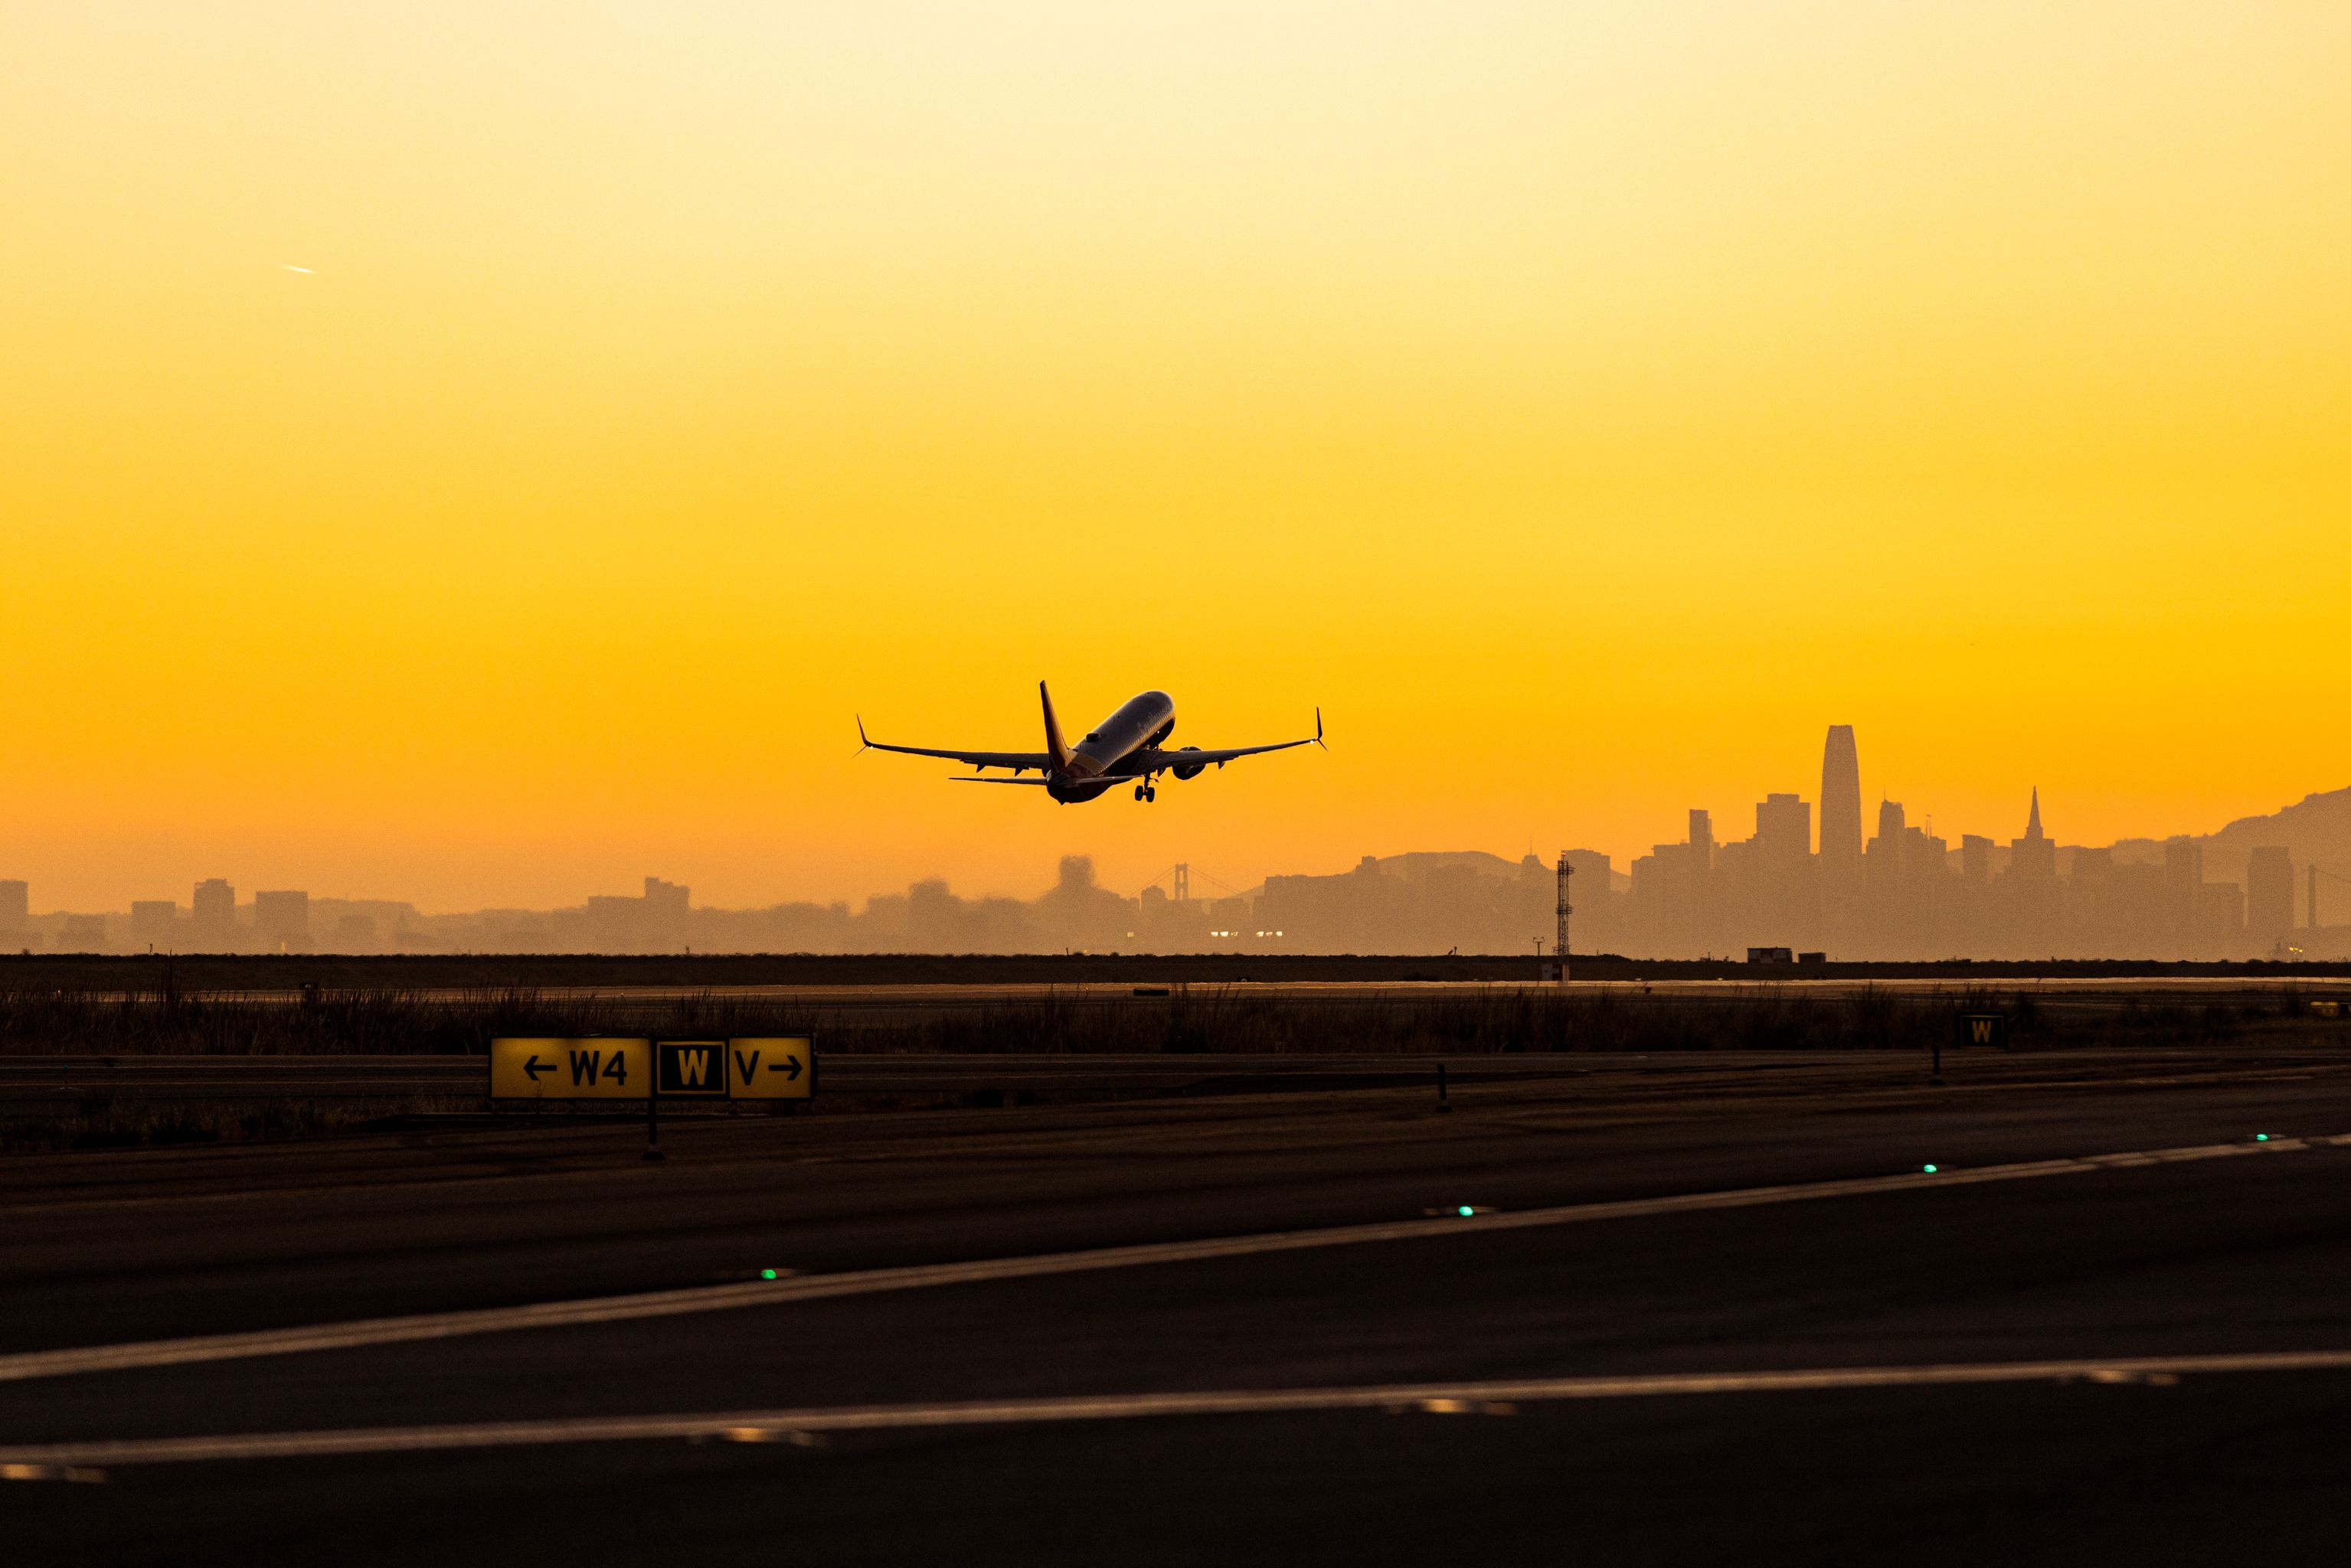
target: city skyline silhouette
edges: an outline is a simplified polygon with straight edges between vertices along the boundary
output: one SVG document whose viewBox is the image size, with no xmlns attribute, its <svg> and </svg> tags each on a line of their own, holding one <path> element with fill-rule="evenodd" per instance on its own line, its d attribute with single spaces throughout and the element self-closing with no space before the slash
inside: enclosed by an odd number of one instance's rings
<svg viewBox="0 0 2351 1568">
<path fill-rule="evenodd" d="M 1736 956 L 1751 946 L 1858 961 L 1949 957 L 2195 959 L 2351 956 L 2351 788 L 2203 833 L 2078 845 L 2046 832 L 2039 786 L 2029 787 L 2014 836 L 1966 832 L 1954 843 L 1884 797 L 1865 836 L 1860 750 L 1855 726 L 1831 725 L 1824 735 L 1817 802 L 1783 790 L 1754 802 L 1751 834 L 1719 833 L 1712 807 L 1689 807 L 1683 838 L 1625 859 L 1575 847 L 1578 947 L 1653 958 Z M 426 912 L 398 897 L 340 899 L 295 889 L 240 891 L 225 876 L 199 881 L 188 901 L 143 897 L 120 911 L 35 911 L 27 881 L 0 877 L 0 949 L 134 952 L 345 952 L 1019 951 L 1513 952 L 1551 934 L 1556 862 L 1531 850 L 1517 860 L 1486 852 L 1418 850 L 1364 856 L 1337 873 L 1270 868 L 1245 886 L 1182 861 L 1131 894 L 1102 885 L 1090 854 L 1063 854 L 1054 883 L 1036 897 L 959 894 L 939 875 L 852 901 L 796 901 L 725 908 L 694 904 L 689 886 L 647 874 L 638 894 L 600 894 L 552 908 Z"/>
</svg>

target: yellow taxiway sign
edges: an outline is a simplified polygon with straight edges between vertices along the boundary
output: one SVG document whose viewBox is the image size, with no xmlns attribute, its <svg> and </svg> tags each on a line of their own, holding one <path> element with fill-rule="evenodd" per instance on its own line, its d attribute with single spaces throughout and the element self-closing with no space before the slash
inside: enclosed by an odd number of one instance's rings
<svg viewBox="0 0 2351 1568">
<path fill-rule="evenodd" d="M 490 1097 L 496 1099 L 568 1100 L 586 1099 L 638 1100 L 649 1098 L 653 1079 L 651 1041 L 643 1039 L 582 1038 L 520 1038 L 493 1040 L 490 1055 Z"/>
<path fill-rule="evenodd" d="M 504 1038 L 491 1041 L 489 1093 L 492 1100 L 809 1100 L 814 1096 L 817 1056 L 810 1037 L 765 1037 L 715 1040 Z"/>
<path fill-rule="evenodd" d="M 734 1099 L 810 1099 L 815 1092 L 816 1056 L 812 1040 L 807 1037 L 736 1038 L 727 1042 L 728 1094 Z"/>
</svg>

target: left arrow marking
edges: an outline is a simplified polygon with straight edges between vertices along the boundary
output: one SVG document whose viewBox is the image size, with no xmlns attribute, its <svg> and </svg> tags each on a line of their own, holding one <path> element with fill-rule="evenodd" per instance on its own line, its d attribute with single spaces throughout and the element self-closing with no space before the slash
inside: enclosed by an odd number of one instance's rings
<svg viewBox="0 0 2351 1568">
<path fill-rule="evenodd" d="M 534 1084 L 540 1074 L 556 1071 L 555 1064 L 541 1062 L 535 1053 L 525 1062 L 523 1070 Z"/>
</svg>

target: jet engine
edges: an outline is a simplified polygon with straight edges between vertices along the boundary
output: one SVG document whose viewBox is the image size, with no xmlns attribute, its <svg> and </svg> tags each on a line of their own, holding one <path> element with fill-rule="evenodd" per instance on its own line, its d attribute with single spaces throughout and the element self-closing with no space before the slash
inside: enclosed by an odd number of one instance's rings
<svg viewBox="0 0 2351 1568">
<path fill-rule="evenodd" d="M 1172 768 L 1175 777 L 1180 780 L 1187 780 L 1198 776 L 1205 768 L 1206 765 L 1203 761 L 1187 765 L 1178 764 Z M 1196 752 L 1201 749 L 1194 745 L 1179 748 L 1179 752 Z"/>
</svg>

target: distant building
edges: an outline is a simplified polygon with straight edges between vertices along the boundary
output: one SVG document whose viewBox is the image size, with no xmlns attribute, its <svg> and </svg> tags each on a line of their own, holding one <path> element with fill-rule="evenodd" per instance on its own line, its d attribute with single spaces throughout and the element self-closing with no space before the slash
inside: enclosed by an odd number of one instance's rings
<svg viewBox="0 0 2351 1568">
<path fill-rule="evenodd" d="M 1737 894 L 1728 935 L 1741 940 L 1756 936 L 1793 937 L 1797 943 L 1809 943 L 1819 931 L 1821 899 L 1817 868 L 1812 852 L 1811 806 L 1792 793 L 1771 793 L 1757 805 L 1751 849 L 1731 881 L 1744 885 Z"/>
<path fill-rule="evenodd" d="M 65 915 L 61 920 L 58 934 L 58 946 L 61 951 L 75 953 L 94 953 L 106 950 L 108 944 L 105 916 L 99 915 Z"/>
<path fill-rule="evenodd" d="M 135 949 L 170 950 L 174 944 L 177 907 L 174 902 L 167 900 L 133 901 L 130 907 L 131 940 Z"/>
<path fill-rule="evenodd" d="M 1771 793 L 1756 807 L 1755 841 L 1759 855 L 1770 865 L 1784 868 L 1803 861 L 1813 852 L 1810 806 L 1792 793 Z"/>
<path fill-rule="evenodd" d="M 1907 818 L 1901 802 L 1881 800 L 1876 834 L 1865 851 L 1865 873 L 1874 892 L 1881 902 L 1891 897 L 1898 883 Z"/>
<path fill-rule="evenodd" d="M 2174 836 L 2165 841 L 2164 892 L 2165 920 L 2178 952 L 2189 956 L 2200 956 L 2217 946 L 2219 933 L 2208 929 L 2203 895 L 2202 846 L 2186 836 Z"/>
<path fill-rule="evenodd" d="M 2294 929 L 2294 873 L 2289 848 L 2282 846 L 2259 846 L 2250 851 L 2245 887 L 2245 935 L 2259 944 L 2273 944 L 2284 940 Z"/>
<path fill-rule="evenodd" d="M 2043 834 L 2036 786 L 2032 793 L 2027 829 L 2024 836 L 2011 841 L 2009 874 L 2011 878 L 2033 882 L 2053 882 L 2056 873 L 2055 842 Z"/>
<path fill-rule="evenodd" d="M 336 923 L 332 950 L 342 953 L 369 953 L 376 951 L 381 943 L 378 923 L 372 915 L 355 912 L 342 914 Z"/>
<path fill-rule="evenodd" d="M 224 951 L 232 946 L 235 931 L 236 902 L 235 889 L 225 879 L 214 878 L 196 883 L 192 898 L 191 936 L 198 951 Z"/>
<path fill-rule="evenodd" d="M 672 883 L 657 877 L 648 876 L 643 879 L 643 898 L 649 918 L 657 928 L 683 928 L 690 908 L 690 889 L 687 885 Z"/>
<path fill-rule="evenodd" d="M 1587 850 L 1570 850 L 1564 852 L 1574 875 L 1571 885 L 1574 909 L 1570 937 L 1577 949 L 1587 953 L 1608 950 L 1622 944 L 1623 934 L 1614 913 L 1618 902 L 1613 891 L 1614 878 L 1610 858 L 1602 852 Z"/>
<path fill-rule="evenodd" d="M 1991 880 L 1992 854 L 1996 846 L 1991 839 L 1980 835 L 1968 834 L 1961 838 L 1961 873 L 1963 880 L 1973 884 L 1988 883 Z"/>
<path fill-rule="evenodd" d="M 0 880 L 0 933 L 16 934 L 23 932 L 29 923 L 29 895 L 28 883 L 21 880 Z"/>
<path fill-rule="evenodd" d="M 1864 843 L 1856 746 L 1852 726 L 1837 725 L 1829 727 L 1823 755 L 1820 803 L 1819 846 L 1824 893 L 1831 895 L 1853 890 L 1858 880 Z"/>
<path fill-rule="evenodd" d="M 2236 883 L 2206 883 L 2200 890 L 2201 923 L 2223 946 L 2235 942 L 2242 936 L 2244 927 L 2243 891 Z"/>
<path fill-rule="evenodd" d="M 309 947 L 309 896 L 306 890 L 257 892 L 254 899 L 256 936 L 265 951 L 302 951 Z"/>
<path fill-rule="evenodd" d="M 593 895 L 587 900 L 583 920 L 574 931 L 569 923 L 558 918 L 557 945 L 568 950 L 617 953 L 674 952 L 686 944 L 689 936 L 690 888 L 647 875 L 641 896 Z M 898 903 L 883 905 L 890 913 L 885 924 L 893 924 L 892 941 L 907 941 Z"/>
</svg>

